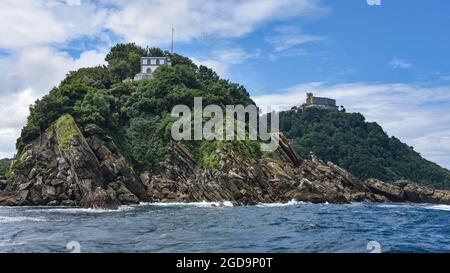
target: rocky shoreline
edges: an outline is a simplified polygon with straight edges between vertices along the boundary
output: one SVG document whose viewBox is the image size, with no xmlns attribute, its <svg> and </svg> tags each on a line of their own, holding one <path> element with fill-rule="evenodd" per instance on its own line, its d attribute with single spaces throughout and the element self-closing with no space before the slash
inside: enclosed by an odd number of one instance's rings
<svg viewBox="0 0 450 273">
<path fill-rule="evenodd" d="M 278 150 L 257 160 L 246 158 L 239 149 L 228 150 L 218 152 L 219 162 L 217 168 L 207 168 L 199 165 L 187 147 L 179 143 L 171 143 L 170 150 L 174 159 L 158 173 L 145 172 L 137 174 L 120 154 L 111 137 L 107 136 L 100 128 L 94 125 L 89 125 L 81 131 L 70 116 L 64 116 L 54 127 L 47 130 L 38 138 L 24 148 L 22 154 L 15 159 L 9 179 L 0 178 L 0 205 L 12 206 L 33 205 L 53 206 L 57 205 L 108 208 L 114 209 L 121 205 L 134 204 L 141 202 L 215 202 L 230 201 L 235 205 L 253 205 L 261 203 L 287 202 L 292 200 L 317 203 L 345 203 L 366 201 L 381 202 L 401 202 L 450 204 L 450 191 L 436 190 L 407 181 L 388 183 L 373 179 L 361 182 L 347 171 L 330 162 L 324 162 L 312 154 L 310 160 L 303 160 L 295 152 L 282 134 L 273 135 L 281 141 Z"/>
</svg>

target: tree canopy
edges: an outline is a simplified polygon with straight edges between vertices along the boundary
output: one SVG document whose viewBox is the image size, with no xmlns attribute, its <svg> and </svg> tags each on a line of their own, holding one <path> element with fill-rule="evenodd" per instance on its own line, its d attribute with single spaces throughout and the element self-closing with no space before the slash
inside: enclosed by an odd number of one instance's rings
<svg viewBox="0 0 450 273">
<path fill-rule="evenodd" d="M 112 48 L 106 59 L 108 63 L 107 67 L 82 68 L 69 73 L 59 86 L 52 89 L 49 94 L 38 100 L 30 108 L 30 114 L 17 142 L 18 153 L 20 154 L 25 145 L 37 137 L 54 123 L 61 115 L 68 114 L 73 116 L 78 126 L 82 127 L 90 124 L 96 124 L 112 135 L 116 144 L 134 167 L 143 170 L 150 170 L 168 160 L 168 153 L 167 146 L 169 139 L 166 133 L 167 127 L 174 119 L 169 116 L 173 106 L 180 104 L 193 106 L 194 97 L 202 96 L 204 104 L 217 104 L 223 106 L 231 104 L 254 104 L 245 88 L 239 85 L 220 78 L 213 70 L 203 66 L 198 67 L 188 58 L 156 48 L 150 48 L 144 49 L 134 44 L 119 44 Z M 140 56 L 162 56 L 169 56 L 172 61 L 172 66 L 162 65 L 154 73 L 153 78 L 134 82 L 122 82 L 123 79 L 133 77 L 137 70 Z M 194 146 L 198 149 L 203 148 L 201 144 Z"/>
<path fill-rule="evenodd" d="M 310 108 L 299 112 L 294 110 L 282 112 L 280 116 L 280 129 L 290 138 L 294 148 L 301 155 L 306 158 L 312 150 L 320 158 L 335 163 L 348 170 L 360 179 L 375 178 L 385 181 L 392 181 L 400 179 L 409 179 L 425 185 L 433 186 L 439 188 L 450 188 L 450 171 L 443 168 L 425 159 L 411 147 L 403 143 L 395 137 L 389 137 L 377 123 L 371 122 L 365 122 L 364 116 L 358 113 L 349 113 Z"/>
</svg>

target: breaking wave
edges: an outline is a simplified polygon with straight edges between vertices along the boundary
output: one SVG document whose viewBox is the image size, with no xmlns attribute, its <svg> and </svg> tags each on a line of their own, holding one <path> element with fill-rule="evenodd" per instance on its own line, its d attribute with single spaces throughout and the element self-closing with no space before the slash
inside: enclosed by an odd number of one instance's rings
<svg viewBox="0 0 450 273">
<path fill-rule="evenodd" d="M 150 206 L 171 207 L 180 207 L 184 206 L 201 207 L 231 207 L 235 206 L 230 201 L 216 202 L 209 202 L 203 201 L 201 202 L 165 202 L 145 203 L 141 203 L 141 205 Z"/>
<path fill-rule="evenodd" d="M 32 222 L 38 222 L 47 221 L 47 219 L 42 217 L 33 217 L 15 216 L 0 216 L 0 223 L 4 223 L 21 222 L 29 221 Z"/>
<path fill-rule="evenodd" d="M 430 209 L 437 210 L 450 211 L 450 205 L 431 205 L 433 206 L 428 206 L 425 208 Z"/>
<path fill-rule="evenodd" d="M 291 201 L 284 203 L 261 203 L 255 206 L 259 207 L 280 207 L 296 205 L 305 204 L 307 203 L 302 201 L 291 200 Z"/>
</svg>

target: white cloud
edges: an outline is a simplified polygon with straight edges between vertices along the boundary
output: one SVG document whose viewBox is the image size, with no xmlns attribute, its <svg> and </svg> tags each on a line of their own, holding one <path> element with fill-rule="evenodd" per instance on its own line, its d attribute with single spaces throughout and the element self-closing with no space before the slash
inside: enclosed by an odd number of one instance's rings
<svg viewBox="0 0 450 273">
<path fill-rule="evenodd" d="M 195 58 L 191 57 L 194 63 L 198 65 L 202 65 L 212 69 L 220 76 L 223 78 L 227 78 L 229 75 L 229 69 L 230 65 L 226 63 L 211 59 L 205 59 L 199 60 Z"/>
<path fill-rule="evenodd" d="M 392 84 L 379 84 L 357 83 L 331 85 L 318 82 L 294 86 L 276 94 L 255 96 L 253 98 L 258 105 L 275 104 L 281 105 L 283 110 L 305 102 L 305 93 L 312 90 L 316 95 L 336 98 L 339 105 L 344 105 L 348 112 L 360 112 L 370 121 L 374 121 L 380 124 L 388 134 L 393 135 L 412 146 L 426 158 L 450 168 L 450 117 L 448 113 L 448 106 L 450 102 L 450 86 L 433 87 L 402 83 Z"/>
<path fill-rule="evenodd" d="M 21 92 L 1 97 L 0 100 L 0 158 L 11 157 L 15 152 L 15 140 L 20 136 L 20 129 L 26 121 L 29 112 L 28 108 L 36 99 L 36 98 L 32 90 L 28 88 Z"/>
<path fill-rule="evenodd" d="M 388 65 L 393 68 L 395 69 L 399 68 L 403 69 L 407 69 L 412 68 L 412 64 L 410 63 L 406 60 L 395 57 L 389 62 L 389 64 Z"/>
<path fill-rule="evenodd" d="M 175 27 L 175 41 L 189 41 L 207 35 L 222 37 L 238 37 L 252 32 L 257 26 L 270 21 L 302 16 L 312 16 L 323 13 L 327 10 L 320 6 L 316 0 L 251 0 L 247 1 L 229 0 L 214 1 L 210 0 L 199 0 L 195 1 L 179 0 L 175 6 L 171 1 L 157 0 L 149 1 L 139 0 L 126 2 L 120 1 L 116 2 L 117 7 L 110 15 L 107 21 L 107 27 L 114 32 L 122 36 L 127 40 L 135 41 L 141 44 L 164 44 L 170 41 L 172 23 Z"/>
<path fill-rule="evenodd" d="M 288 50 L 307 43 L 322 42 L 326 40 L 326 38 L 322 36 L 312 35 L 303 33 L 298 29 L 294 27 L 290 26 L 282 26 L 277 29 L 275 34 L 271 36 L 266 37 L 266 41 L 273 45 L 275 52 L 280 52 Z"/>
<path fill-rule="evenodd" d="M 94 51 L 87 51 L 81 54 L 79 58 L 74 58 L 64 52 L 60 52 L 54 49 L 46 47 L 33 47 L 14 52 L 9 56 L 0 59 L 0 79 L 1 85 L 0 94 L 9 94 L 18 92 L 30 87 L 33 89 L 36 95 L 42 95 L 48 92 L 51 88 L 59 83 L 69 71 L 82 67 L 104 64 L 105 53 Z"/>
<path fill-rule="evenodd" d="M 20 50 L 9 56 L 0 59 L 0 81 L 1 85 L 0 94 L 0 156 L 12 156 L 15 151 L 15 142 L 20 133 L 21 129 L 24 125 L 29 112 L 28 108 L 36 99 L 49 92 L 52 87 L 58 85 L 69 71 L 82 67 L 94 66 L 104 63 L 105 53 L 94 51 L 88 51 L 81 54 L 78 58 L 74 58 L 65 53 L 57 51 L 55 49 L 44 47 L 37 47 Z"/>
<path fill-rule="evenodd" d="M 77 6 L 81 5 L 81 0 L 66 0 L 67 5 L 72 6 Z"/>
<path fill-rule="evenodd" d="M 258 49 L 252 52 L 245 51 L 244 49 L 240 48 L 228 48 L 230 49 L 225 49 L 217 50 L 213 51 L 212 54 L 214 56 L 220 61 L 229 64 L 239 64 L 244 62 L 249 59 L 256 58 L 260 57 L 261 53 L 262 52 Z"/>
<path fill-rule="evenodd" d="M 3 0 L 1 5 L 0 14 L 0 48 L 11 49 L 17 49 L 17 47 L 21 47 L 43 45 L 48 45 L 54 43 L 63 43 L 69 40 L 84 36 L 93 36 L 98 34 L 102 29 L 102 25 L 105 20 L 108 13 L 106 9 L 99 10 L 94 4 L 89 2 L 77 5 L 79 1 L 70 1 L 66 2 L 37 0 L 33 1 L 25 0 Z"/>
<path fill-rule="evenodd" d="M 247 60 L 260 57 L 261 52 L 258 48 L 252 52 L 246 51 L 244 49 L 237 47 L 230 47 L 232 48 L 214 50 L 209 54 L 209 58 L 203 59 L 199 59 L 192 57 L 191 58 L 194 62 L 199 65 L 203 65 L 212 69 L 216 72 L 223 78 L 229 77 L 229 70 L 231 66 L 243 63 Z"/>
</svg>

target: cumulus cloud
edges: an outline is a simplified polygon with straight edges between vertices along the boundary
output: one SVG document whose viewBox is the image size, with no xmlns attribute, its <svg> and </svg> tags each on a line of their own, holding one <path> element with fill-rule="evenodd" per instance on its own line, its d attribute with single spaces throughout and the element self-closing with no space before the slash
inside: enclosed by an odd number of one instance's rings
<svg viewBox="0 0 450 273">
<path fill-rule="evenodd" d="M 0 94 L 0 157 L 10 157 L 14 154 L 15 148 L 15 141 L 20 134 L 20 130 L 24 125 L 29 112 L 28 108 L 36 99 L 49 92 L 52 87 L 58 85 L 68 72 L 83 67 L 99 65 L 104 63 L 105 53 L 94 51 L 88 51 L 83 53 L 77 58 L 73 58 L 69 54 L 46 47 L 34 47 L 25 49 L 15 52 L 8 56 L 0 59 L 0 81 L 1 85 Z"/>
<path fill-rule="evenodd" d="M 17 139 L 20 134 L 20 129 L 25 122 L 28 114 L 28 107 L 34 102 L 36 98 L 34 95 L 32 90 L 28 88 L 18 93 L 0 97 L 0 158 L 7 157 L 11 157 L 15 152 L 15 139 Z"/>
<path fill-rule="evenodd" d="M 187 0 L 179 0 L 175 6 L 171 1 L 157 0 L 149 1 L 139 0 L 126 2 L 122 1 L 116 1 L 116 9 L 108 16 L 107 27 L 114 32 L 130 40 L 143 44 L 151 43 L 157 44 L 170 42 L 171 36 L 171 25 L 174 24 L 176 29 L 175 36 L 175 41 L 190 41 L 205 35 L 210 35 L 220 37 L 239 37 L 249 33 L 265 22 L 301 16 L 314 16 L 325 12 L 325 8 L 319 5 L 317 0 L 251 0 L 247 1 L 229 0 L 220 1 L 204 0 L 191 1 Z"/>
<path fill-rule="evenodd" d="M 3 0 L 1 4 L 0 15 L 0 48 L 11 49 L 15 49 L 21 47 L 43 45 L 48 45 L 54 43 L 63 43 L 71 39 L 83 36 L 94 36 L 102 31 L 102 26 L 108 13 L 108 9 L 99 9 L 94 3 L 88 2 L 81 4 L 81 2 L 72 0 L 67 2 L 63 1 L 53 1 L 37 0 L 33 1 L 25 0 Z"/>
<path fill-rule="evenodd" d="M 32 47 L 15 52 L 6 57 L 0 59 L 0 80 L 1 84 L 0 95 L 15 93 L 23 90 L 27 88 L 32 88 L 37 96 L 42 95 L 48 92 L 50 88 L 58 84 L 69 71 L 82 67 L 104 64 L 105 53 L 94 51 L 88 51 L 84 52 L 77 58 L 73 58 L 67 53 L 58 51 L 52 48 L 46 47 Z"/>
<path fill-rule="evenodd" d="M 344 105 L 348 112 L 360 112 L 370 121 L 374 121 L 380 124 L 388 134 L 393 135 L 412 146 L 426 158 L 436 162 L 448 168 L 450 167 L 450 117 L 448 113 L 448 106 L 450 102 L 450 86 L 440 86 L 434 87 L 402 83 L 384 84 L 355 83 L 332 85 L 320 82 L 314 82 L 295 86 L 270 95 L 262 95 L 253 97 L 256 103 L 262 105 L 279 104 L 283 110 L 305 102 L 305 95 L 307 91 L 313 91 L 316 95 L 336 98 L 339 105 Z"/>
</svg>

